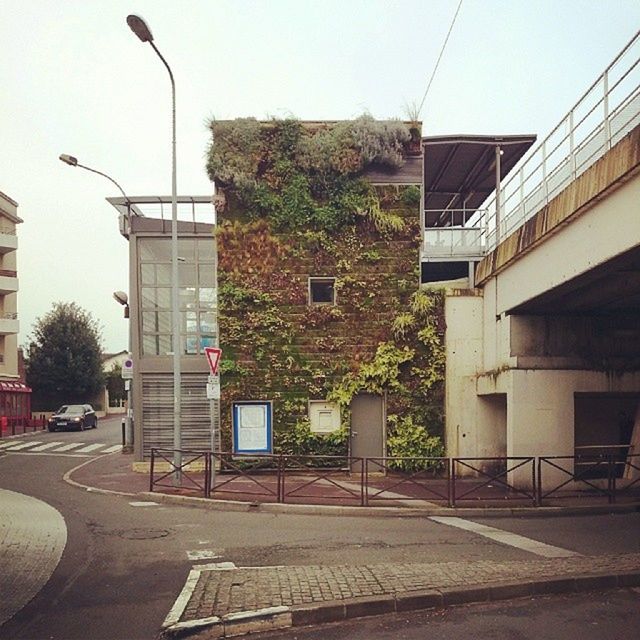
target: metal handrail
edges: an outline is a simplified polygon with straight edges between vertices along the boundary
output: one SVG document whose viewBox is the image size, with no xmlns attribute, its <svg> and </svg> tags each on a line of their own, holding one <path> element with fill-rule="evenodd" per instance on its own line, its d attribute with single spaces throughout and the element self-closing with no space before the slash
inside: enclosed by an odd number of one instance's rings
<svg viewBox="0 0 640 640">
<path fill-rule="evenodd" d="M 213 465 L 217 459 L 220 463 L 220 473 L 216 473 L 216 482 L 211 487 L 211 494 L 221 493 L 276 497 L 276 502 L 280 502 L 280 456 L 271 454 L 250 455 L 246 454 L 236 454 L 221 452 L 210 453 Z M 276 471 L 277 475 L 275 492 L 270 485 L 257 479 L 254 475 L 264 465 L 272 465 L 268 468 Z M 245 488 L 241 490 L 233 489 L 232 484 L 239 478 L 245 479 L 250 482 L 253 488 L 258 487 L 263 491 L 252 491 Z M 250 467 L 242 466 L 249 463 Z"/>
<path fill-rule="evenodd" d="M 486 250 L 492 250 L 504 235 L 518 228 L 551 200 L 569 181 L 574 180 L 610 148 L 614 140 L 631 130 L 640 116 L 640 82 L 634 83 L 630 91 L 623 87 L 623 82 L 628 81 L 640 62 L 640 55 L 624 66 L 624 57 L 635 47 L 640 48 L 640 30 L 635 35 L 549 134 L 523 161 L 518 171 L 510 176 L 501 187 L 501 225 L 505 226 L 496 233 L 496 199 L 495 194 L 486 207 L 488 211 L 482 223 L 485 230 Z M 604 114 L 593 127 L 590 121 L 600 108 Z M 589 153 L 589 147 L 594 144 L 598 136 L 603 136 L 603 142 L 594 150 Z M 624 119 L 624 110 L 631 108 L 631 115 L 621 123 L 614 122 L 620 117 Z M 563 171 L 568 171 L 567 177 L 554 184 Z M 556 142 L 555 136 L 564 129 L 566 133 Z M 626 91 L 621 97 L 617 95 L 619 89 Z M 619 77 L 611 82 L 613 75 L 619 72 Z M 592 126 L 586 133 L 581 130 L 588 126 Z M 580 154 L 588 153 L 586 158 L 580 159 Z M 527 184 L 535 179 L 534 185 Z"/>
</svg>

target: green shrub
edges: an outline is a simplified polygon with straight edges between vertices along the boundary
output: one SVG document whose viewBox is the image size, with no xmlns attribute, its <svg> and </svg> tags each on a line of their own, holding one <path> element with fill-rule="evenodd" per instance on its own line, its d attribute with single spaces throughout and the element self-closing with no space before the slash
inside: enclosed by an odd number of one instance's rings
<svg viewBox="0 0 640 640">
<path fill-rule="evenodd" d="M 415 423 L 411 416 L 401 418 L 396 415 L 392 415 L 387 418 L 391 426 L 391 432 L 387 438 L 387 453 L 388 457 L 413 458 L 408 460 L 389 460 L 389 467 L 403 471 L 412 472 L 430 469 L 435 470 L 440 466 L 438 461 L 429 460 L 425 458 L 435 458 L 444 456 L 444 448 L 441 438 L 434 436 L 430 436 L 426 428 Z"/>
</svg>

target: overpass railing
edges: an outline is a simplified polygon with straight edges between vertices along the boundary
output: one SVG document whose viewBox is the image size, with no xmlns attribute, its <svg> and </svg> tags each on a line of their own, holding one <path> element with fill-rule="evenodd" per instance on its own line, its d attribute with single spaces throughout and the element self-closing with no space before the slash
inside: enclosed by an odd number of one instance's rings
<svg viewBox="0 0 640 640">
<path fill-rule="evenodd" d="M 500 215 L 500 230 L 496 234 L 496 195 L 487 205 L 487 215 L 482 224 L 486 234 L 484 241 L 488 250 L 494 249 L 498 242 L 523 224 L 600 158 L 615 144 L 640 123 L 640 30 L 544 140 L 533 150 L 517 172 L 512 174 L 501 186 Z"/>
</svg>

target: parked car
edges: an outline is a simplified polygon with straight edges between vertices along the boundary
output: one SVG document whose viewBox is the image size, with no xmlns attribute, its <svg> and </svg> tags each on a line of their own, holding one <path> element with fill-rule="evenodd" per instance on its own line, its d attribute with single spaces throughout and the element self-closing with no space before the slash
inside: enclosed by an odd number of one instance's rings
<svg viewBox="0 0 640 640">
<path fill-rule="evenodd" d="M 51 432 L 61 429 L 65 430 L 69 428 L 80 430 L 84 430 L 90 428 L 97 428 L 97 416 L 91 405 L 87 404 L 82 405 L 78 404 L 72 404 L 68 405 L 64 405 L 49 418 L 48 425 L 48 430 Z"/>
</svg>

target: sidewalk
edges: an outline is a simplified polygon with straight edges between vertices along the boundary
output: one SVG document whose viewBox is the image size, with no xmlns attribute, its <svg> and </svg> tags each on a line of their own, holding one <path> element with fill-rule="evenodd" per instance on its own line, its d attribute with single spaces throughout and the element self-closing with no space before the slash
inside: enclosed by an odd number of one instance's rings
<svg viewBox="0 0 640 640">
<path fill-rule="evenodd" d="M 543 558 L 520 561 L 472 561 L 423 564 L 385 564 L 325 566 L 238 567 L 229 562 L 194 565 L 182 591 L 163 625 L 163 637 L 194 636 L 201 639 L 237 636 L 263 631 L 335 621 L 356 617 L 538 595 L 624 587 L 640 587 L 640 552 L 620 555 Z M 161 502 L 168 502 L 211 509 L 338 515 L 383 516 L 400 516 L 458 515 L 470 517 L 518 514 L 539 515 L 637 510 L 637 505 L 600 505 L 569 502 L 562 508 L 475 508 L 449 509 L 445 507 L 368 507 L 254 503 L 207 499 L 169 493 L 149 493 L 149 475 L 132 471 L 132 456 L 116 453 L 87 461 L 66 475 L 67 481 L 91 491 L 110 492 Z"/>
<path fill-rule="evenodd" d="M 233 491 L 216 493 L 207 500 L 186 478 L 181 489 L 173 488 L 170 474 L 165 480 L 167 488 L 150 492 L 149 473 L 133 472 L 133 455 L 118 452 L 90 460 L 69 472 L 66 477 L 69 482 L 99 492 L 121 493 L 160 502 L 169 502 L 216 510 L 251 511 L 293 513 L 312 515 L 399 516 L 461 515 L 471 517 L 534 516 L 565 515 L 591 513 L 631 512 L 640 510 L 640 497 L 630 497 L 616 504 L 609 504 L 605 497 L 588 495 L 557 500 L 553 506 L 533 507 L 530 499 L 493 499 L 468 501 L 465 506 L 449 508 L 444 501 L 434 502 L 423 499 L 412 499 L 410 494 L 387 493 L 395 498 L 375 501 L 370 499 L 369 506 L 358 506 L 352 496 L 359 488 L 355 482 L 340 481 L 348 490 L 341 492 L 334 481 L 308 483 L 306 479 L 299 480 L 298 485 L 312 484 L 311 490 L 306 486 L 307 496 L 313 494 L 310 504 L 301 496 L 289 495 L 285 503 L 277 503 L 276 498 L 275 476 L 262 475 L 258 485 L 247 479 L 234 479 Z M 225 482 L 224 476 L 218 475 L 218 483 Z M 377 487 L 370 487 L 373 493 Z"/>
</svg>

